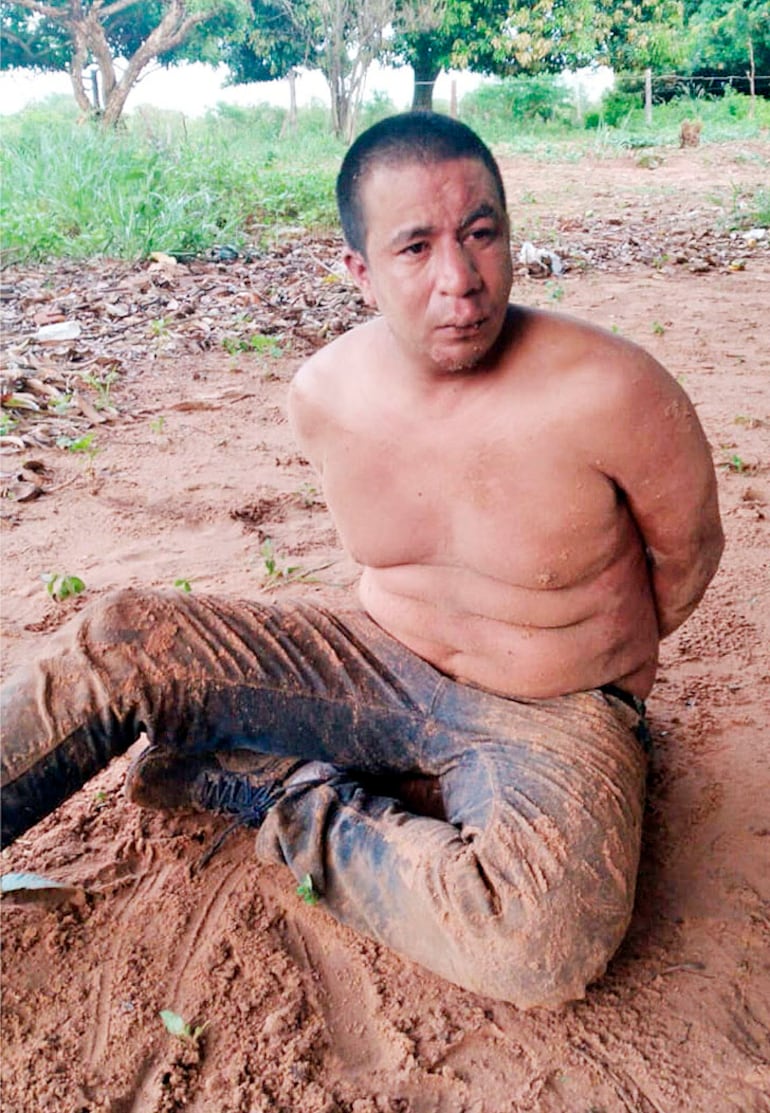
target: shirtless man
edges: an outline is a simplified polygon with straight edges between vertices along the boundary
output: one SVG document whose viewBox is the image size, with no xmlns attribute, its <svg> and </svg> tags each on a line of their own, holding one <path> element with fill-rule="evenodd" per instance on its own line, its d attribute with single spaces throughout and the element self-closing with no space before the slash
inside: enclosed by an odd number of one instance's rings
<svg viewBox="0 0 770 1113">
<path fill-rule="evenodd" d="M 290 414 L 296 438 L 318 472 L 344 546 L 362 566 L 358 608 L 335 614 L 304 603 L 278 605 L 128 589 L 93 607 L 56 655 L 29 668 L 8 688 L 5 832 L 12 839 L 146 730 L 152 743 L 129 772 L 128 795 L 144 806 L 206 808 L 229 813 L 257 828 L 256 853 L 307 877 L 332 915 L 462 986 L 527 1007 L 573 1000 L 603 971 L 629 925 L 638 862 L 646 764 L 644 706 L 655 676 L 659 642 L 694 611 L 717 567 L 723 544 L 710 451 L 692 405 L 671 376 L 637 346 L 581 322 L 508 304 L 512 270 L 503 184 L 491 154 L 469 129 L 443 116 L 408 114 L 383 121 L 361 136 L 346 155 L 337 185 L 347 267 L 368 302 L 382 314 L 330 344 L 302 366 L 291 389 Z"/>
</svg>

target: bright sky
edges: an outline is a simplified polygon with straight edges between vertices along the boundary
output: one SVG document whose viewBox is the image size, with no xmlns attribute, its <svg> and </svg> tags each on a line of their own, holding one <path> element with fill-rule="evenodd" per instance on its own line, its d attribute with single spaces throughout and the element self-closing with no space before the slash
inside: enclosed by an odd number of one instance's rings
<svg viewBox="0 0 770 1113">
<path fill-rule="evenodd" d="M 225 87 L 226 69 L 196 63 L 148 70 L 128 98 L 127 110 L 131 111 L 143 104 L 182 112 L 189 116 L 200 115 L 220 102 L 242 105 L 269 103 L 288 108 L 288 85 L 286 81 L 263 82 L 244 86 Z M 71 86 L 67 74 L 36 74 L 29 71 L 0 72 L 0 114 L 15 113 L 27 104 L 55 93 L 71 94 Z M 365 100 L 376 91 L 387 93 L 399 111 L 410 107 L 412 92 L 412 67 L 389 69 L 373 64 L 368 75 Z M 475 73 L 440 74 L 435 87 L 436 100 L 450 101 L 452 80 L 456 81 L 458 99 L 485 80 Z M 297 93 L 300 105 L 306 105 L 315 99 L 329 105 L 328 86 L 319 71 L 305 72 L 298 80 Z M 594 89 L 612 82 L 606 70 L 604 74 L 583 79 Z"/>
<path fill-rule="evenodd" d="M 126 110 L 132 110 L 143 104 L 184 112 L 188 116 L 200 115 L 220 102 L 243 105 L 270 103 L 288 108 L 288 85 L 286 81 L 263 82 L 244 86 L 224 87 L 227 70 L 197 63 L 147 71 L 129 97 Z M 27 70 L 0 73 L 0 114 L 15 113 L 30 102 L 42 99 L 53 93 L 71 94 L 71 86 L 67 74 L 34 74 Z M 386 69 L 374 64 L 368 76 L 365 99 L 380 90 L 388 94 L 398 109 L 406 109 L 412 101 L 412 68 Z M 328 87 L 322 75 L 317 71 L 302 73 L 297 85 L 299 105 L 309 104 L 314 99 L 329 105 Z M 438 100 L 449 100 L 452 79 L 456 79 L 458 97 L 476 86 L 482 80 L 477 74 L 461 73 L 452 75 L 442 74 L 437 81 L 435 95 Z"/>
</svg>

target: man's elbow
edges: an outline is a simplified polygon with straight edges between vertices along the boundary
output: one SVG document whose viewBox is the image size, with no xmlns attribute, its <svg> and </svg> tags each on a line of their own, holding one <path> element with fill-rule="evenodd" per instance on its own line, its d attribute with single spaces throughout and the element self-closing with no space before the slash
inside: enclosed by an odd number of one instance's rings
<svg viewBox="0 0 770 1113">
<path fill-rule="evenodd" d="M 720 564 L 725 545 L 725 539 L 721 524 L 718 520 L 709 533 L 700 537 L 690 559 L 683 565 L 678 590 L 666 591 L 657 590 L 659 636 L 663 640 L 680 627 L 699 605 Z"/>
</svg>

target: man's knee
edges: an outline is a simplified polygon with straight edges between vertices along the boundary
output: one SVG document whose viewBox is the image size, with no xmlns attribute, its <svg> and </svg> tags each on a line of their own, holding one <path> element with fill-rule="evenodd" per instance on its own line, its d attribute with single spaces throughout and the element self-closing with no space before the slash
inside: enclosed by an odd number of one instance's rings
<svg viewBox="0 0 770 1113">
<path fill-rule="evenodd" d="M 175 597 L 158 590 L 132 587 L 115 589 L 89 605 L 81 616 L 80 627 L 95 642 L 117 645 L 135 643 L 142 633 L 153 629 L 174 610 Z"/>
<path fill-rule="evenodd" d="M 602 976 L 625 935 L 631 915 L 631 900 L 601 911 L 588 909 L 582 914 L 577 913 L 574 901 L 557 901 L 529 916 L 511 932 L 501 922 L 475 949 L 473 988 L 480 993 L 509 1002 L 522 1009 L 538 1007 L 556 1008 L 584 997 L 587 988 Z"/>
</svg>

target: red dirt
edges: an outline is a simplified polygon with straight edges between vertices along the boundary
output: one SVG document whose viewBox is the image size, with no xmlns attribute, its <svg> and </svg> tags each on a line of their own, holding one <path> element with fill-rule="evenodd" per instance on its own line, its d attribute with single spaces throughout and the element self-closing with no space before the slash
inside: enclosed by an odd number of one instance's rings
<svg viewBox="0 0 770 1113">
<path fill-rule="evenodd" d="M 731 144 L 667 153 L 653 170 L 631 155 L 574 162 L 505 162 L 516 236 L 564 253 L 571 269 L 548 285 L 520 274 L 513 296 L 590 319 L 645 344 L 683 382 L 698 408 L 717 461 L 728 545 L 723 565 L 700 610 L 664 646 L 661 673 L 650 703 L 655 742 L 637 907 L 630 932 L 606 975 L 583 1000 L 559 1012 L 524 1012 L 462 992 L 333 922 L 323 910 L 301 902 L 288 871 L 256 862 L 248 833 L 235 835 L 201 872 L 193 866 L 222 825 L 218 820 L 143 813 L 122 796 L 125 757 L 3 854 L 2 870 L 34 870 L 70 885 L 57 901 L 3 898 L 3 1109 L 8 1113 L 202 1113 L 694 1113 L 761 1113 L 770 1109 L 769 785 L 766 739 L 770 723 L 770 561 L 768 557 L 770 386 L 770 252 L 766 240 L 753 246 L 721 229 L 723 209 L 767 180 L 770 152 L 766 144 Z M 147 328 L 162 312 L 139 309 L 144 340 L 112 389 L 116 418 L 99 426 L 93 460 L 46 446 L 2 456 L 10 498 L 3 500 L 5 669 L 21 661 L 80 606 L 80 597 L 55 604 L 39 582 L 43 572 L 75 573 L 85 580 L 89 599 L 115 586 L 189 580 L 194 591 L 297 593 L 333 604 L 346 600 L 357 569 L 340 551 L 310 470 L 293 447 L 283 413 L 286 385 L 298 359 L 169 345 Z M 166 1007 L 207 1028 L 197 1045 L 167 1034 L 157 1014 Z M 19 502 L 19 465 L 33 457 L 44 466 L 41 497 Z M 71 373 L 71 351 L 39 355 L 38 378 Z M 244 263 L 223 278 L 222 305 L 242 297 L 250 269 Z M 307 579 L 268 578 L 262 544 L 270 537 L 278 569 L 298 565 Z M 13 322 L 12 337 L 24 349 L 37 303 L 30 296 Z M 48 312 L 58 312 L 57 281 L 74 282 L 72 265 L 49 273 Z M 17 269 L 2 281 L 30 291 L 41 275 Z M 107 356 L 122 342 L 115 331 L 99 340 Z"/>
</svg>

